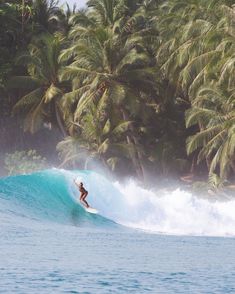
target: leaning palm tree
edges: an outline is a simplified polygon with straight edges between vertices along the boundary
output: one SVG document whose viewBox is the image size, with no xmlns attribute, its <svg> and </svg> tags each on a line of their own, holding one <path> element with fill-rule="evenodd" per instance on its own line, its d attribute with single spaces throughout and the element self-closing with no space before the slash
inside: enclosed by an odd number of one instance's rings
<svg viewBox="0 0 235 294">
<path fill-rule="evenodd" d="M 188 138 L 187 147 L 187 152 L 189 154 L 199 149 L 200 151 L 198 155 L 198 163 L 204 159 L 207 159 L 209 163 L 209 174 L 213 174 L 217 171 L 219 171 L 220 178 L 224 180 L 228 177 L 231 170 L 235 170 L 235 122 L 234 99 L 234 91 L 227 92 L 225 90 L 212 85 L 202 88 L 198 93 L 198 97 L 194 102 L 194 106 L 189 110 L 187 112 L 186 121 L 187 127 L 199 123 L 200 125 L 200 131 Z"/>
<path fill-rule="evenodd" d="M 154 25 L 147 16 L 147 10 L 150 6 L 145 7 L 141 1 L 137 4 L 130 1 L 115 1 L 117 0 L 108 1 L 104 0 L 98 1 L 88 1 L 88 6 L 93 9 L 85 13 L 74 16 L 75 25 L 70 34 L 71 40 L 71 47 L 64 51 L 61 56 L 61 60 L 74 60 L 71 64 L 65 68 L 62 75 L 62 79 L 68 80 L 73 80 L 73 91 L 64 96 L 65 103 L 76 106 L 74 117 L 75 122 L 80 123 L 84 114 L 89 110 L 92 103 L 98 104 L 100 100 L 106 99 L 111 107 L 116 107 L 119 111 L 119 120 L 134 121 L 138 120 L 140 126 L 143 118 L 148 111 L 147 101 L 149 106 L 155 104 L 158 97 L 157 90 L 161 77 L 155 63 L 155 59 L 150 47 L 147 43 L 152 44 L 155 37 L 153 33 Z M 132 148 L 130 156 L 136 171 L 139 177 L 143 178 L 144 169 L 143 165 L 144 159 L 144 153 L 137 135 L 138 133 L 137 124 L 134 123 L 129 126 L 129 132 L 126 136 L 126 140 Z"/>
<path fill-rule="evenodd" d="M 66 133 L 63 120 L 63 112 L 61 106 L 61 99 L 66 88 L 66 82 L 60 82 L 59 77 L 59 71 L 62 66 L 58 59 L 62 48 L 63 40 L 59 35 L 55 36 L 49 35 L 43 35 L 31 44 L 28 54 L 20 56 L 18 61 L 28 65 L 28 76 L 19 76 L 12 78 L 9 82 L 9 87 L 14 88 L 21 89 L 27 93 L 22 97 L 19 100 L 15 105 L 13 109 L 14 113 L 24 113 L 25 117 L 24 124 L 24 130 L 34 133 L 41 127 L 44 121 L 55 121 L 65 137 Z"/>
<path fill-rule="evenodd" d="M 135 119 L 139 112 L 146 108 L 141 92 L 150 93 L 154 93 L 154 86 L 158 78 L 156 74 L 156 70 L 151 65 L 151 59 L 141 43 L 141 37 L 132 37 L 120 38 L 107 28 L 98 27 L 97 29 L 85 34 L 81 33 L 80 39 L 75 39 L 74 44 L 72 44 L 74 60 L 70 65 L 65 68 L 62 74 L 62 79 L 69 80 L 73 79 L 73 91 L 64 96 L 66 103 L 77 103 L 74 117 L 76 122 L 80 122 L 83 116 L 84 112 L 89 111 L 89 108 L 92 103 L 98 104 L 101 99 L 106 99 L 110 105 L 115 105 L 120 111 L 121 120 L 131 121 Z M 140 177 L 142 172 L 140 153 L 137 150 L 133 152 L 133 160 Z M 138 140 L 135 134 L 133 126 L 130 130 L 131 135 L 127 137 L 129 144 L 138 147 Z M 71 50 L 69 49 L 62 54 L 62 58 L 68 57 L 71 58 Z"/>
</svg>

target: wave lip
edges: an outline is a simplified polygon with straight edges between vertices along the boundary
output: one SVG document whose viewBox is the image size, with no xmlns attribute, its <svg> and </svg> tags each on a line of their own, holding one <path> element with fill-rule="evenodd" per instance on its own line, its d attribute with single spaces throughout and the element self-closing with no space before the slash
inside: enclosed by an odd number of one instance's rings
<svg viewBox="0 0 235 294">
<path fill-rule="evenodd" d="M 69 171 L 53 169 L 28 175 L 22 175 L 0 179 L 0 219 L 1 223 L 12 220 L 16 222 L 17 219 L 33 219 L 42 222 L 49 222 L 69 224 L 77 226 L 116 227 L 115 223 L 129 227 L 146 231 L 146 232 L 179 235 L 214 236 L 235 236 L 235 200 L 224 202 L 216 201 L 212 202 L 206 199 L 202 199 L 192 196 L 192 194 L 178 189 L 171 191 L 158 192 L 158 195 L 150 191 L 137 186 L 135 182 L 131 181 L 125 185 L 118 183 L 112 183 L 102 176 L 92 171 Z M 89 192 L 88 201 L 90 205 L 99 211 L 99 215 L 89 214 L 80 206 L 78 201 L 79 193 L 72 180 L 78 177 L 83 181 L 86 188 Z"/>
</svg>

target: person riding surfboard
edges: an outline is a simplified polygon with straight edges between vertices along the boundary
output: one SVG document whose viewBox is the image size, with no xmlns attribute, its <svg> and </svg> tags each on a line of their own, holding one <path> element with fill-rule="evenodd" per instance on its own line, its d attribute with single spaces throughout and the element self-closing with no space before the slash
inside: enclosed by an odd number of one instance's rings
<svg viewBox="0 0 235 294">
<path fill-rule="evenodd" d="M 85 199 L 87 197 L 88 193 L 88 192 L 84 187 L 82 182 L 81 182 L 78 184 L 75 179 L 74 181 L 75 185 L 77 186 L 80 192 L 80 202 L 86 206 L 86 208 L 89 208 L 90 207 L 88 203 Z"/>
</svg>

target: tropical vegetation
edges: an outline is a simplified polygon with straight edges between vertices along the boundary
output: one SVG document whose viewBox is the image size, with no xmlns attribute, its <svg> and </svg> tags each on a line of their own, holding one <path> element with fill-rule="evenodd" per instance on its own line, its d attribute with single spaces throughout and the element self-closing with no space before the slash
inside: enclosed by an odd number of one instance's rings
<svg viewBox="0 0 235 294">
<path fill-rule="evenodd" d="M 1 132 L 5 139 L 5 149 L 9 148 L 12 136 L 8 139 L 6 130 L 11 128 L 12 122 L 18 133 L 29 132 L 28 140 L 33 142 L 37 133 L 43 139 L 51 133 L 60 134 L 50 142 L 58 154 L 58 166 L 66 168 L 90 168 L 92 162 L 97 162 L 106 169 L 118 175 L 132 175 L 145 182 L 150 175 L 166 177 L 176 176 L 189 179 L 206 176 L 213 187 L 220 187 L 234 178 L 235 168 L 235 8 L 233 0 L 167 0 L 88 0 L 86 9 L 81 10 L 67 5 L 60 7 L 57 0 L 24 0 L 19 5 L 19 1 L 0 1 L 0 40 L 1 44 L 0 66 Z"/>
</svg>

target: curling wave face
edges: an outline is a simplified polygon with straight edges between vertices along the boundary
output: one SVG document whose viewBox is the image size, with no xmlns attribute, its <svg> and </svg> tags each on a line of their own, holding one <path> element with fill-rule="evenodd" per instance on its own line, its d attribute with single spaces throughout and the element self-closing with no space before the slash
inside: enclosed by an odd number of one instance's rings
<svg viewBox="0 0 235 294">
<path fill-rule="evenodd" d="M 0 220 L 2 224 L 5 222 L 28 222 L 34 220 L 41 222 L 55 222 L 59 224 L 103 226 L 115 226 L 116 223 L 129 227 L 144 230 L 150 232 L 170 234 L 185 235 L 230 236 L 235 236 L 235 200 L 224 202 L 213 202 L 195 197 L 188 192 L 180 190 L 159 192 L 158 195 L 150 191 L 144 189 L 137 186 L 135 182 L 130 182 L 124 186 L 117 183 L 112 183 L 103 176 L 91 171 L 69 171 L 54 169 L 28 175 L 22 175 L 0 179 Z M 88 199 L 89 203 L 99 211 L 99 215 L 92 215 L 86 212 L 78 203 L 78 191 L 72 181 L 76 178 L 84 182 L 85 187 L 89 191 L 89 195 Z"/>
</svg>

